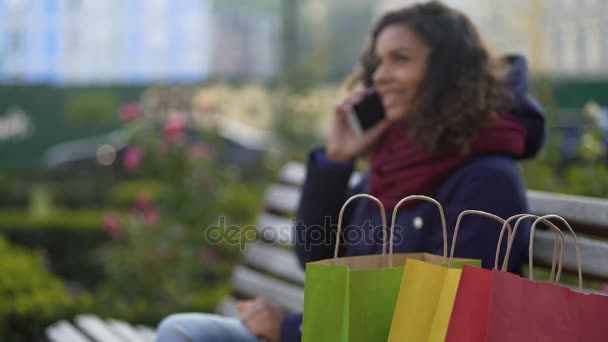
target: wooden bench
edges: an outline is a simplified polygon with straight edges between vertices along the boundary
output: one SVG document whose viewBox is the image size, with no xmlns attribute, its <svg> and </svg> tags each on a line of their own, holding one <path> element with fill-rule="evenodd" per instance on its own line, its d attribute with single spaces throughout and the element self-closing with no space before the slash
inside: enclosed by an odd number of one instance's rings
<svg viewBox="0 0 608 342">
<path fill-rule="evenodd" d="M 303 309 L 303 294 L 304 272 L 300 267 L 292 246 L 292 230 L 292 219 L 299 203 L 300 191 L 306 172 L 305 166 L 299 163 L 291 162 L 284 166 L 279 175 L 278 181 L 266 191 L 264 211 L 259 217 L 256 227 L 263 228 L 262 242 L 248 246 L 243 256 L 242 264 L 235 269 L 232 276 L 233 297 L 225 299 L 218 308 L 219 313 L 230 316 L 237 316 L 234 306 L 235 298 L 249 298 L 260 296 L 270 299 L 292 313 Z M 608 280 L 608 243 L 594 239 L 593 237 L 608 237 L 608 200 L 558 194 L 529 190 L 527 193 L 532 215 L 554 214 L 562 216 L 570 223 L 577 234 L 582 256 L 582 269 L 584 279 Z M 535 237 L 534 264 L 550 267 L 553 255 L 553 234 L 548 231 L 538 231 Z M 572 239 L 567 239 L 563 267 L 565 273 L 576 274 L 576 261 Z M 350 183 L 357 182 L 355 177 Z M 276 232 L 270 235 L 269 231 Z"/>
<path fill-rule="evenodd" d="M 133 326 L 125 322 L 119 321 L 112 319 L 104 320 L 93 314 L 83 314 L 75 317 L 73 323 L 63 320 L 55 323 L 47 328 L 45 332 L 48 340 L 52 342 L 154 342 L 156 335 L 154 329 L 144 326 Z"/>
<path fill-rule="evenodd" d="M 264 205 L 256 223 L 261 241 L 248 246 L 243 255 L 241 264 L 234 269 L 231 280 L 233 291 L 232 296 L 223 300 L 217 308 L 217 312 L 223 315 L 234 317 L 238 315 L 235 306 L 237 300 L 261 296 L 271 300 L 290 312 L 302 311 L 303 305 L 303 295 L 304 273 L 299 264 L 293 249 L 293 236 L 292 221 L 299 202 L 301 186 L 305 178 L 305 166 L 299 163 L 291 162 L 283 166 L 276 183 L 270 186 L 264 197 Z M 594 236 L 608 237 L 608 200 L 565 195 L 529 190 L 528 195 L 532 213 L 539 215 L 552 213 L 562 216 L 569 221 L 577 233 L 582 256 L 582 269 L 585 278 L 608 280 L 608 243 L 593 239 Z M 154 341 L 154 330 L 141 326 L 133 327 L 127 323 L 114 320 L 103 320 L 92 314 L 76 316 L 73 324 L 66 321 L 61 321 L 47 328 L 47 337 L 52 342 L 73 342 Z M 553 234 L 546 231 L 539 231 L 535 238 L 534 261 L 536 265 L 550 266 L 553 254 Z M 565 272 L 576 273 L 576 262 L 572 240 L 568 238 L 563 266 Z M 351 180 L 351 184 L 357 183 L 358 178 L 355 174 Z"/>
</svg>

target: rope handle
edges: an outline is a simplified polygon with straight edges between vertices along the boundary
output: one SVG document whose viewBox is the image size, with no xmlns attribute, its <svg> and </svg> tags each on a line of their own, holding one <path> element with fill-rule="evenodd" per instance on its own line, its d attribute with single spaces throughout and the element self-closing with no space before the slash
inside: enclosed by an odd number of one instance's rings
<svg viewBox="0 0 608 342">
<path fill-rule="evenodd" d="M 392 267 L 393 245 L 394 229 L 396 221 L 397 212 L 399 208 L 402 204 L 412 200 L 421 200 L 429 202 L 433 204 L 438 208 L 441 220 L 442 225 L 443 237 L 444 250 L 442 263 L 446 263 L 448 249 L 447 234 L 447 228 L 446 221 L 443 208 L 439 202 L 432 198 L 427 196 L 419 195 L 410 195 L 400 200 L 395 207 L 393 211 L 391 223 L 390 241 L 389 248 L 389 267 Z"/>
<path fill-rule="evenodd" d="M 383 232 L 383 240 L 382 255 L 382 259 L 384 259 L 386 252 L 386 246 L 387 234 L 386 215 L 385 211 L 384 206 L 380 200 L 373 196 L 366 194 L 358 194 L 349 198 L 344 204 L 341 209 L 339 214 L 337 232 L 335 249 L 334 250 L 334 255 L 332 264 L 335 265 L 337 261 L 339 248 L 343 217 L 346 208 L 350 202 L 356 199 L 361 198 L 366 198 L 375 201 L 379 205 L 381 212 L 381 216 Z M 392 267 L 392 239 L 389 257 L 389 267 Z"/>
</svg>

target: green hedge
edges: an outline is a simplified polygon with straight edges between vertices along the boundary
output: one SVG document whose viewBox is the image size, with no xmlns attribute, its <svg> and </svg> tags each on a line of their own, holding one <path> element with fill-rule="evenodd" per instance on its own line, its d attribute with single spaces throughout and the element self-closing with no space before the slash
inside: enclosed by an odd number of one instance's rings
<svg viewBox="0 0 608 342">
<path fill-rule="evenodd" d="M 92 312 L 102 317 L 120 319 L 136 324 L 157 325 L 164 316 L 179 311 L 214 311 L 219 300 L 229 293 L 229 285 L 224 283 L 213 289 L 201 287 L 200 291 L 195 291 L 195 297 L 189 299 L 187 304 L 157 302 L 143 296 L 135 300 L 128 296 L 129 290 L 125 284 L 111 284 L 104 277 L 104 272 L 98 260 L 98 247 L 109 240 L 102 228 L 103 212 L 93 210 L 53 210 L 50 216 L 43 218 L 34 217 L 24 210 L 4 210 L 0 211 L 0 341 L 37 341 L 47 326 L 61 319 L 71 319 L 79 313 Z M 75 286 L 79 297 L 71 298 L 63 289 L 62 278 L 68 285 L 71 281 L 87 287 L 80 290 Z M 21 288 L 25 294 L 19 297 L 14 291 Z M 38 251 L 29 251 L 23 247 L 32 248 Z M 11 300 L 5 300 L 2 296 L 9 296 Z M 6 240 L 13 244 L 21 246 L 10 246 Z M 172 286 L 168 283 L 156 286 Z M 201 278 L 201 285 L 206 281 Z"/>
<path fill-rule="evenodd" d="M 99 245 L 109 240 L 102 227 L 103 213 L 99 211 L 89 210 L 67 211 L 69 210 L 54 209 L 47 217 L 34 217 L 28 211 L 15 209 L 0 210 L 0 233 L 13 243 L 30 248 L 42 250 L 49 262 L 50 269 L 56 274 L 68 281 L 76 282 L 87 287 L 93 287 L 104 277 L 101 266 L 94 256 L 93 252 Z"/>
<path fill-rule="evenodd" d="M 0 341 L 37 341 L 41 339 L 44 332 L 44 328 L 56 321 L 72 316 L 75 312 L 75 302 L 70 296 L 60 280 L 43 267 L 43 256 L 37 252 L 10 245 L 4 238 L 0 237 Z"/>
</svg>

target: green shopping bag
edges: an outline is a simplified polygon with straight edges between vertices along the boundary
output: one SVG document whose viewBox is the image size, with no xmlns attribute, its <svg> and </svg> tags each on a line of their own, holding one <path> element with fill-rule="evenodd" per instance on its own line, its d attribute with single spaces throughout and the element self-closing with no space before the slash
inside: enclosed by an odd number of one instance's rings
<svg viewBox="0 0 608 342">
<path fill-rule="evenodd" d="M 344 205 L 339 214 L 337 238 L 334 258 L 308 263 L 306 269 L 302 339 L 303 342 L 344 341 L 361 341 L 370 342 L 387 340 L 391 324 L 403 273 L 403 266 L 408 258 L 421 260 L 434 264 L 444 264 L 447 259 L 447 237 L 443 209 L 437 201 L 425 196 L 408 196 L 399 203 L 411 200 L 427 200 L 438 206 L 442 221 L 444 234 L 444 257 L 425 253 L 407 253 L 393 254 L 393 228 L 391 232 L 388 257 L 386 253 L 386 219 L 383 205 L 377 198 L 364 194 L 352 196 Z M 344 208 L 353 200 L 362 197 L 370 199 L 378 203 L 380 208 L 384 234 L 382 255 L 375 255 L 339 258 L 337 256 Z M 458 262 L 468 262 L 473 260 L 467 259 L 454 259 Z M 398 208 L 396 207 L 393 214 L 393 222 Z"/>
</svg>

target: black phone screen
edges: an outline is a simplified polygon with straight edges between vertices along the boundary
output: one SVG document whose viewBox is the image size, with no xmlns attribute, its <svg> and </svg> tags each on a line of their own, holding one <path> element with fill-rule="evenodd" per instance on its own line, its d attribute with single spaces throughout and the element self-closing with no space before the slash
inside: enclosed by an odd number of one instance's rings
<svg viewBox="0 0 608 342">
<path fill-rule="evenodd" d="M 359 102 L 353 106 L 353 111 L 359 123 L 362 130 L 365 131 L 372 127 L 385 118 L 384 108 L 382 104 L 381 100 L 379 96 L 375 91 L 365 97 Z"/>
</svg>

